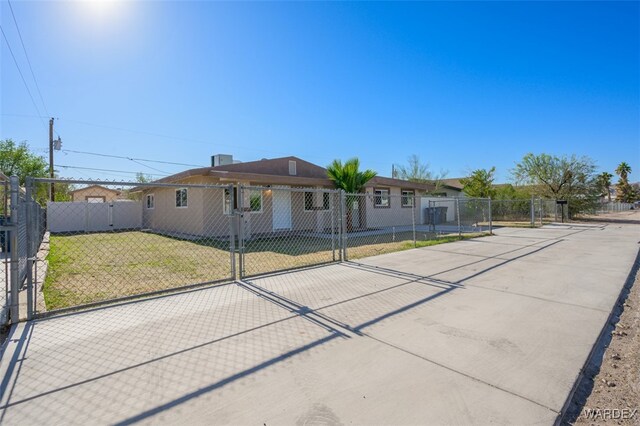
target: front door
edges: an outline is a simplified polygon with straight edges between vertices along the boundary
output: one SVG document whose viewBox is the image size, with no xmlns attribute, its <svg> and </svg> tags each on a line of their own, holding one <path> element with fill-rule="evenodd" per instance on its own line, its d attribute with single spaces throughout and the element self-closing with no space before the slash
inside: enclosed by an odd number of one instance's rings
<svg viewBox="0 0 640 426">
<path fill-rule="evenodd" d="M 291 230 L 291 192 L 289 191 L 289 187 L 273 187 L 272 191 L 273 230 Z"/>
</svg>

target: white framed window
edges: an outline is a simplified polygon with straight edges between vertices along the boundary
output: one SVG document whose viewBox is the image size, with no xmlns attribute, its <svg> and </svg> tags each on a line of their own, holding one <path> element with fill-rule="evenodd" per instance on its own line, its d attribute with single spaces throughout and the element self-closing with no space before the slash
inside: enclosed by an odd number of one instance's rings
<svg viewBox="0 0 640 426">
<path fill-rule="evenodd" d="M 288 165 L 289 163 L 289 175 L 296 175 L 297 173 L 297 168 L 296 161 L 292 160 L 289 160 Z"/>
<path fill-rule="evenodd" d="M 411 190 L 402 190 L 401 205 L 403 207 L 414 207 L 415 191 Z"/>
<path fill-rule="evenodd" d="M 155 204 L 154 195 L 155 194 L 147 194 L 145 198 L 145 205 L 147 209 L 154 209 Z"/>
<path fill-rule="evenodd" d="M 262 213 L 263 199 L 262 190 L 249 190 L 249 204 L 250 212 L 255 213 Z"/>
<path fill-rule="evenodd" d="M 374 207 L 381 208 L 386 208 L 390 207 L 390 196 L 389 198 L 390 190 L 387 188 L 374 188 Z"/>
<path fill-rule="evenodd" d="M 175 204 L 177 208 L 186 208 L 188 205 L 188 189 L 186 188 L 180 188 L 175 191 L 176 195 L 176 204 Z"/>
</svg>

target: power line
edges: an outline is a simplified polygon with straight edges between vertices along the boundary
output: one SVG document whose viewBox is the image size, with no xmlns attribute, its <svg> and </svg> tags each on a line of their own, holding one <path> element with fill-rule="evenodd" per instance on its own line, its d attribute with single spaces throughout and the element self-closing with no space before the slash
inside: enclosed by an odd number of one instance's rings
<svg viewBox="0 0 640 426">
<path fill-rule="evenodd" d="M 7 0 L 19 37 L 26 59 L 36 88 L 45 111 L 48 116 L 50 115 L 47 108 L 45 103 L 40 89 L 32 67 L 21 33 L 20 29 L 15 16 L 10 0 Z"/>
<path fill-rule="evenodd" d="M 17 61 L 7 37 L 1 25 L 0 26 L 0 32 L 2 32 L 3 37 L 6 43 L 10 53 L 16 66 L 20 76 L 36 111 L 42 125 L 46 128 L 44 121 L 42 120 L 40 111 L 27 84 L 23 74 Z"/>
<path fill-rule="evenodd" d="M 144 166 L 142 167 L 146 167 L 152 170 L 157 171 L 162 173 L 166 173 L 166 172 L 150 166 L 138 161 L 131 159 L 130 160 L 135 163 Z"/>
<path fill-rule="evenodd" d="M 173 162 L 157 160 L 153 160 L 133 157 L 121 156 L 116 155 L 82 151 L 62 149 L 61 152 L 72 153 L 90 155 L 111 158 L 126 159 L 134 162 L 139 161 L 157 163 L 163 164 L 184 166 L 193 167 L 206 167 L 206 166 L 184 163 Z"/>
<path fill-rule="evenodd" d="M 86 170 L 93 171 L 112 172 L 119 173 L 136 174 L 136 175 L 141 172 L 134 172 L 119 170 L 92 168 L 91 168 L 75 166 L 61 165 L 57 164 L 56 167 L 61 167 L 67 169 L 71 169 Z M 156 176 L 163 176 L 161 177 L 170 176 L 167 174 L 160 174 L 146 173 L 147 175 Z"/>
</svg>

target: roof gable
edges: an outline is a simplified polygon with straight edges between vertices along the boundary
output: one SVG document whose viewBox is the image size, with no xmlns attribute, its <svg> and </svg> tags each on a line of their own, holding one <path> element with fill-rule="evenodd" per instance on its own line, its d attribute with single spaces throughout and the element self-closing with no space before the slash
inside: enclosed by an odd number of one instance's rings
<svg viewBox="0 0 640 426">
<path fill-rule="evenodd" d="M 246 173 L 281 176 L 289 176 L 307 178 L 327 179 L 326 169 L 301 159 L 293 156 L 240 163 L 220 166 L 210 168 L 210 172 L 224 171 L 240 173 Z M 289 174 L 289 161 L 295 161 L 296 165 L 296 175 Z"/>
<path fill-rule="evenodd" d="M 118 190 L 116 190 L 102 186 L 102 185 L 95 184 L 89 186 L 69 191 L 69 193 L 74 193 L 83 191 L 87 191 L 93 189 L 98 189 L 118 194 L 121 192 Z"/>
</svg>

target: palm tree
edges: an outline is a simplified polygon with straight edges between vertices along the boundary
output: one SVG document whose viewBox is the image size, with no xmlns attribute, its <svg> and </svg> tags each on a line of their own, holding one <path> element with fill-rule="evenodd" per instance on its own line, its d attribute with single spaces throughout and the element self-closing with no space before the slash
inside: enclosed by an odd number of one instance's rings
<svg viewBox="0 0 640 426">
<path fill-rule="evenodd" d="M 598 187 L 602 190 L 602 192 L 607 194 L 608 198 L 608 201 L 611 202 L 611 197 L 610 188 L 612 183 L 611 180 L 613 176 L 613 175 L 607 172 L 603 172 L 599 175 L 598 175 L 596 179 Z"/>
<path fill-rule="evenodd" d="M 635 194 L 633 189 L 628 181 L 628 176 L 632 171 L 630 166 L 625 162 L 621 162 L 616 169 L 616 174 L 620 175 L 620 179 L 617 186 L 617 197 L 618 201 L 625 202 L 633 202 L 635 198 Z"/>
<path fill-rule="evenodd" d="M 353 227 L 352 220 L 352 216 L 353 204 L 357 199 L 360 204 L 362 198 L 350 194 L 356 194 L 361 192 L 367 182 L 378 174 L 374 171 L 369 169 L 360 172 L 360 164 L 358 158 L 353 158 L 348 160 L 343 164 L 341 160 L 337 159 L 332 162 L 327 168 L 327 176 L 334 184 L 336 188 L 344 190 L 347 194 L 346 201 L 346 209 L 347 231 L 351 231 Z M 357 210 L 361 211 L 364 210 L 360 208 Z"/>
<path fill-rule="evenodd" d="M 625 162 L 621 162 L 616 169 L 615 172 L 620 176 L 621 180 L 625 181 L 626 182 L 628 178 L 628 176 L 631 172 L 632 171 L 630 166 Z"/>
</svg>

